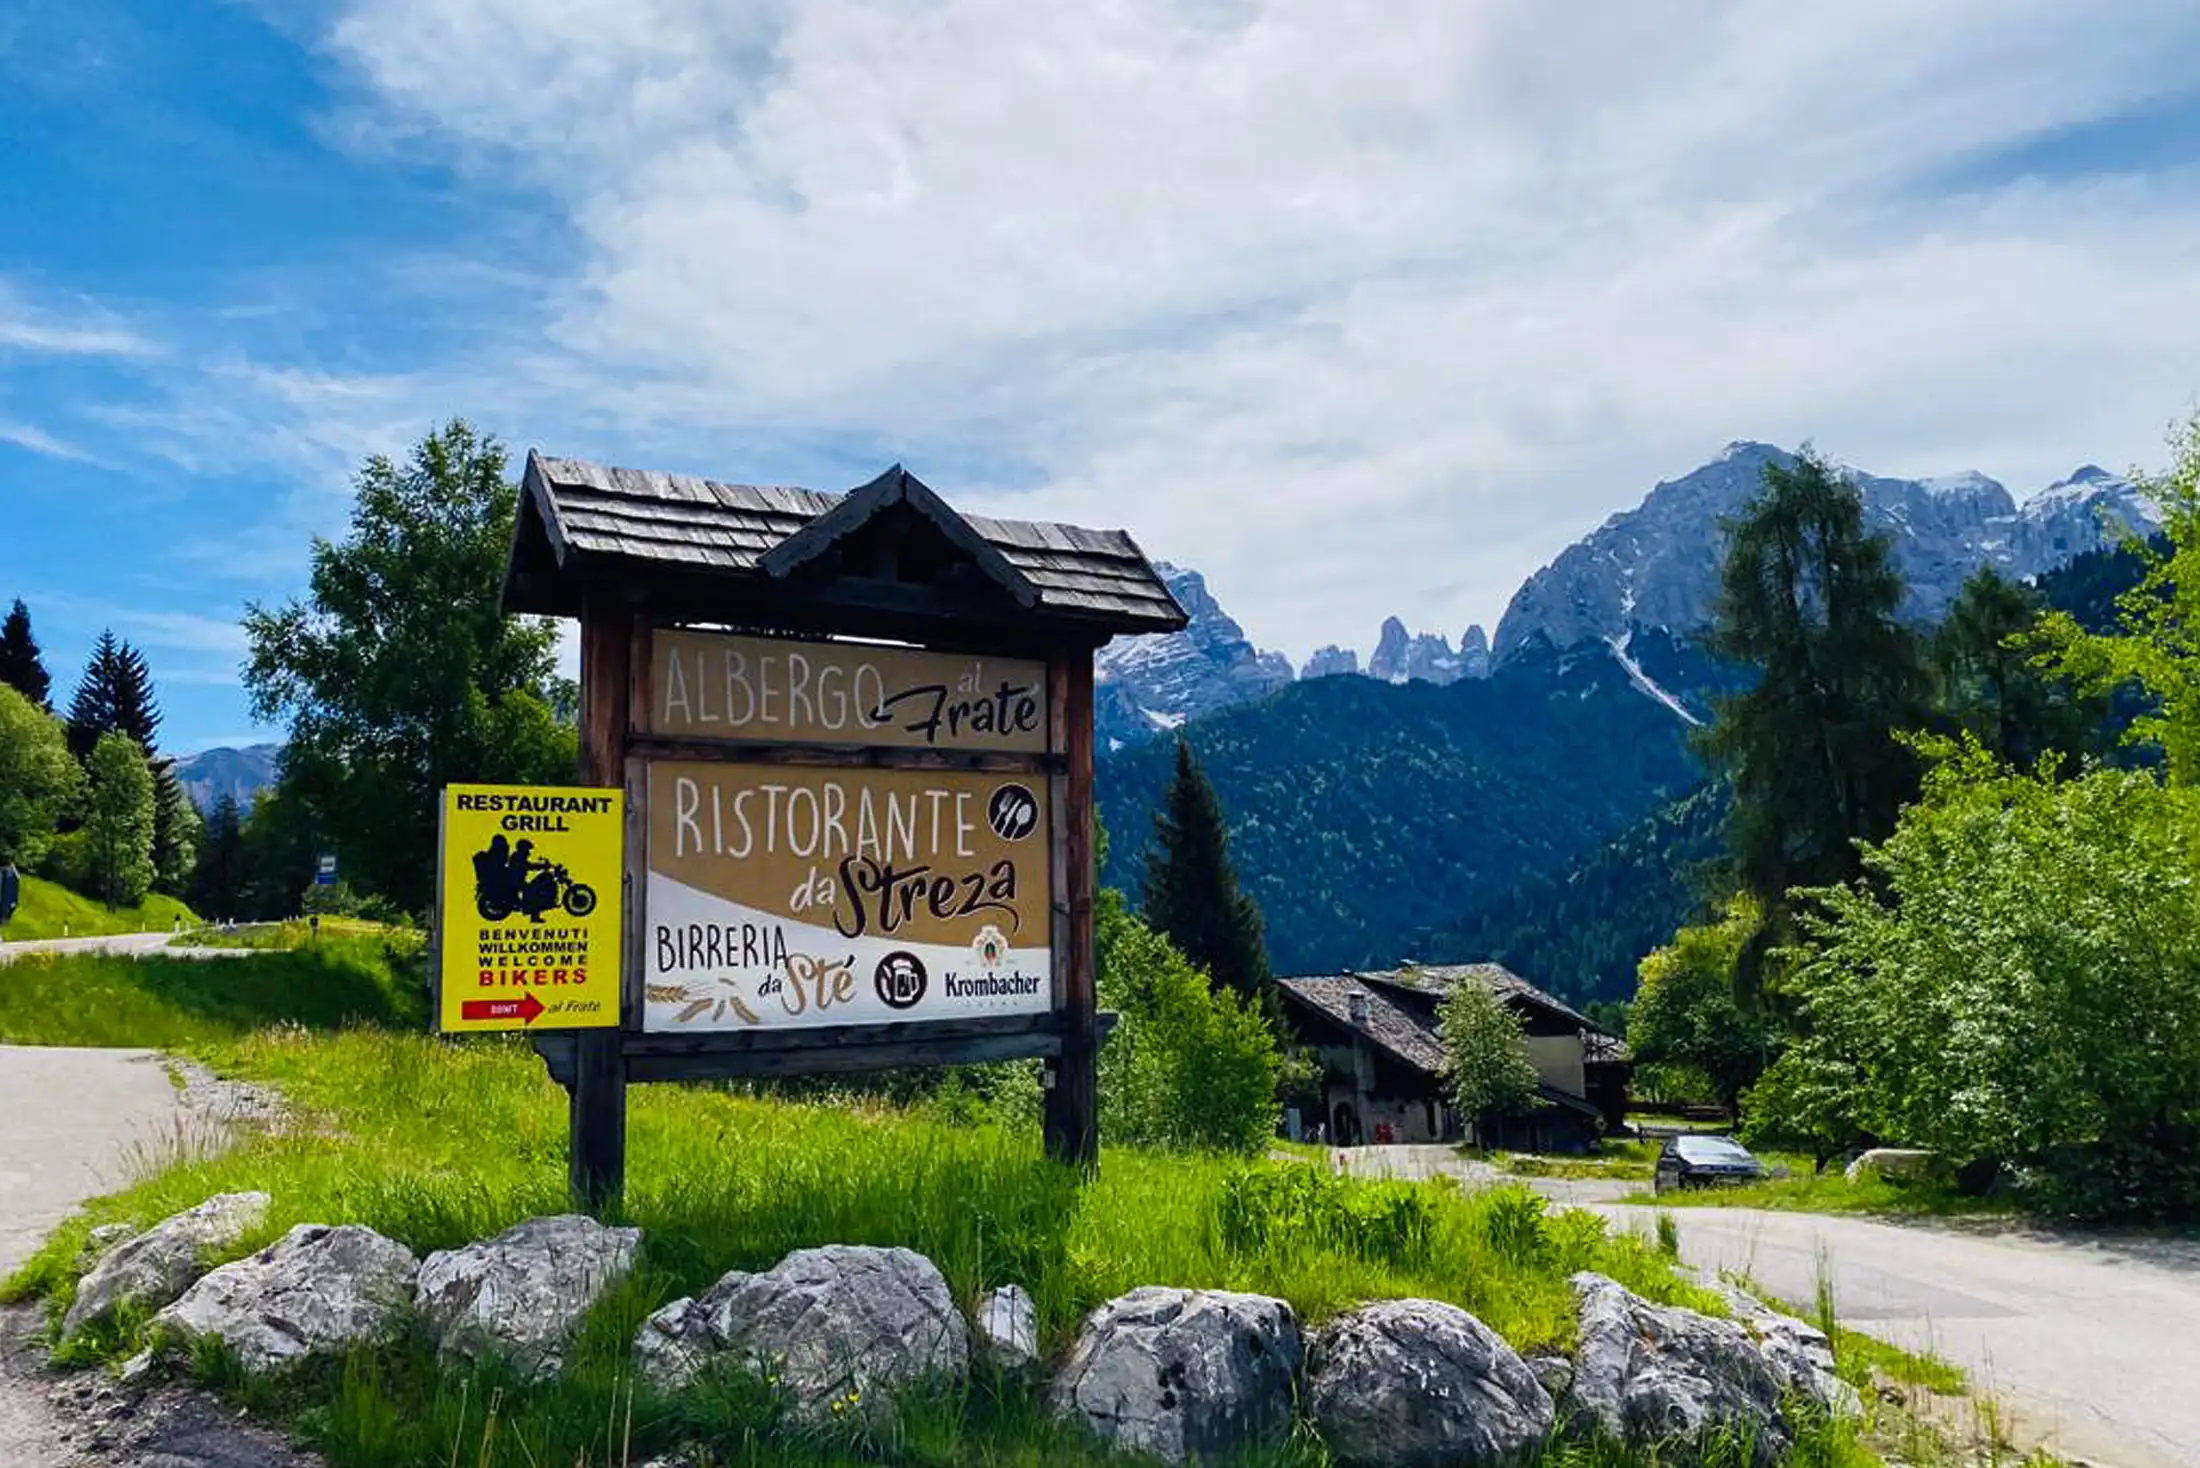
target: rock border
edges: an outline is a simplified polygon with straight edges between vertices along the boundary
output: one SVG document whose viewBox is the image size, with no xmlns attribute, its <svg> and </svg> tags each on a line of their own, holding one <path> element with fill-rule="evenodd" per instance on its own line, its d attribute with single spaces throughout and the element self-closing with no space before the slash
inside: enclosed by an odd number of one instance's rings
<svg viewBox="0 0 2200 1468">
<path fill-rule="evenodd" d="M 1648 1300 L 1601 1274 L 1573 1277 L 1582 1329 L 1574 1356 L 1524 1359 L 1469 1311 L 1430 1299 L 1371 1301 L 1307 1333 L 1286 1301 L 1256 1294 L 1147 1285 L 1099 1305 L 1050 1361 L 1030 1295 L 1013 1283 L 960 1303 L 933 1262 L 906 1248 L 833 1245 L 792 1251 L 767 1271 L 728 1273 L 699 1296 L 671 1301 L 643 1321 L 629 1347 L 636 1373 L 667 1394 L 682 1391 L 714 1365 L 763 1376 L 783 1397 L 788 1421 L 804 1429 L 890 1419 L 899 1393 L 924 1380 L 962 1381 L 976 1363 L 1034 1384 L 1048 1413 L 1105 1444 L 1172 1465 L 1279 1446 L 1301 1430 L 1318 1434 L 1347 1468 L 1507 1468 L 1556 1437 L 1591 1436 L 1668 1451 L 1710 1431 L 1752 1432 L 1760 1466 L 1780 1462 L 1794 1435 L 1788 1408 L 1801 1401 L 1839 1416 L 1862 1411 L 1823 1333 L 1720 1278 L 1694 1277 L 1732 1312 L 1730 1320 Z M 254 1375 L 275 1376 L 304 1360 L 421 1326 L 448 1360 L 500 1357 L 535 1381 L 558 1374 L 585 1318 L 636 1266 L 643 1234 L 570 1213 L 527 1219 L 495 1236 L 418 1260 L 404 1246 L 360 1225 L 300 1224 L 261 1252 L 209 1269 L 209 1261 L 260 1227 L 271 1207 L 266 1194 L 223 1194 L 136 1233 L 112 1226 L 86 1247 L 87 1272 L 60 1336 L 68 1338 L 117 1301 L 152 1309 L 156 1349 L 194 1335 L 222 1340 Z M 150 1354 L 103 1394 L 148 1386 Z"/>
</svg>

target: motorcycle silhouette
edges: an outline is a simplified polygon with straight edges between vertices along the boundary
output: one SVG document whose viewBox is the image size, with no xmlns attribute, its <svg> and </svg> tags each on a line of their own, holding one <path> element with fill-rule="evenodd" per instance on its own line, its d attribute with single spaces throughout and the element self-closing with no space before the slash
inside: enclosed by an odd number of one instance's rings
<svg viewBox="0 0 2200 1468">
<path fill-rule="evenodd" d="M 531 858 L 531 842 L 522 841 L 509 856 L 501 836 L 475 858 L 476 876 L 475 900 L 478 913 L 485 921 L 498 922 L 518 911 L 539 924 L 548 912 L 560 908 L 575 918 L 585 918 L 596 909 L 598 898 L 592 885 L 574 880 L 564 864 Z"/>
</svg>

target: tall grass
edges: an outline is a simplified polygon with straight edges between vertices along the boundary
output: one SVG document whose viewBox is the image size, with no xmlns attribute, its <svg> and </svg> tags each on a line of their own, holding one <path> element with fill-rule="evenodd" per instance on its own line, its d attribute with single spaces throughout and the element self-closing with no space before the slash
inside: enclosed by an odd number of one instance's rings
<svg viewBox="0 0 2200 1468">
<path fill-rule="evenodd" d="M 0 1043 L 181 1048 L 232 1041 L 267 1025 L 294 1024 L 330 1029 L 347 1023 L 412 1024 L 423 1012 L 420 987 L 407 969 L 392 964 L 384 943 L 354 939 L 320 944 L 309 950 L 236 960 L 191 960 L 162 956 L 134 957 L 99 954 L 30 955 L 0 967 Z"/>
<path fill-rule="evenodd" d="M 452 1374 L 418 1334 L 274 1384 L 247 1382 L 213 1353 L 196 1368 L 247 1405 L 287 1421 L 340 1468 L 520 1468 L 631 1465 L 681 1442 L 708 1442 L 714 1464 L 1100 1464 L 1105 1454 L 1049 1417 L 1028 1383 L 978 1371 L 968 1383 L 918 1393 L 881 1427 L 848 1423 L 819 1435 L 789 1429 L 766 1391 L 731 1377 L 671 1401 L 637 1388 L 627 1369 L 627 1345 L 648 1311 L 735 1268 L 766 1269 L 792 1249 L 830 1242 L 906 1245 L 934 1260 L 966 1305 L 988 1287 L 1018 1282 L 1034 1295 L 1048 1348 L 1061 1350 L 1084 1310 L 1143 1283 L 1253 1290 L 1287 1298 L 1310 1323 L 1371 1297 L 1426 1296 L 1463 1305 L 1528 1353 L 1566 1348 L 1574 1331 L 1570 1272 L 1596 1268 L 1653 1298 L 1716 1309 L 1652 1247 L 1515 1187 L 1468 1195 L 1451 1186 L 1350 1180 L 1302 1164 L 1110 1150 L 1090 1180 L 1048 1162 L 1030 1131 L 950 1122 L 891 1109 L 759 1100 L 708 1087 L 648 1086 L 631 1091 L 626 1219 L 645 1230 L 637 1274 L 598 1306 L 559 1380 L 531 1386 L 491 1365 Z M 144 996 L 193 1052 L 222 1073 L 280 1089 L 291 1122 L 284 1132 L 247 1134 L 225 1150 L 182 1151 L 62 1227 L 6 1287 L 65 1309 L 84 1233 L 103 1221 L 148 1223 L 220 1191 L 262 1188 L 274 1197 L 267 1222 L 231 1252 L 250 1252 L 298 1222 L 364 1222 L 424 1253 L 486 1236 L 531 1215 L 565 1211 L 565 1097 L 519 1037 L 444 1041 L 407 1029 L 409 985 L 372 951 L 334 952 L 315 950 L 203 962 L 159 981 L 166 967 L 74 959 L 38 972 L 45 1001 L 56 986 Z M 1555 1444 L 1542 1461 L 1554 1468 L 1647 1468 L 1657 1456 Z M 1865 1465 L 1850 1436 L 1829 1427 L 1796 1461 L 1831 1468 Z M 1305 1434 L 1280 1452 L 1246 1461 L 1320 1468 L 1328 1458 Z M 112 1357 L 141 1343 L 127 1326 L 95 1346 Z M 82 1023 L 50 1002 L 33 1010 L 68 1028 Z"/>
<path fill-rule="evenodd" d="M 1455 1190 L 1334 1178 L 1298 1163 L 1252 1164 L 1214 1158 L 1111 1150 L 1090 1184 L 1043 1159 L 1035 1136 L 988 1127 L 955 1127 L 888 1110 L 756 1101 L 705 1088 L 650 1086 L 630 1091 L 627 1219 L 645 1228 L 647 1273 L 666 1294 L 698 1290 L 730 1268 L 767 1268 L 791 1249 L 827 1242 L 902 1244 L 932 1258 L 964 1297 L 1013 1281 L 1031 1291 L 1045 1323 L 1059 1332 L 1094 1304 L 1142 1283 L 1219 1287 L 1278 1294 L 1315 1319 L 1362 1299 L 1415 1294 L 1459 1303 L 1529 1350 L 1563 1346 L 1571 1333 L 1570 1271 L 1599 1268 L 1660 1299 L 1689 1294 L 1652 1250 L 1581 1215 L 1545 1216 L 1540 1199 L 1519 1189 L 1463 1196 Z M 453 1041 L 360 1028 L 329 1036 L 275 1031 L 200 1050 L 219 1070 L 277 1086 L 301 1123 L 212 1156 L 187 1156 L 86 1211 L 25 1266 L 19 1289 L 64 1291 L 81 1234 L 98 1221 L 150 1221 L 224 1189 L 265 1188 L 276 1205 L 253 1247 L 298 1222 L 365 1222 L 423 1252 L 485 1236 L 526 1217 L 565 1209 L 566 1099 L 522 1040 Z"/>
</svg>

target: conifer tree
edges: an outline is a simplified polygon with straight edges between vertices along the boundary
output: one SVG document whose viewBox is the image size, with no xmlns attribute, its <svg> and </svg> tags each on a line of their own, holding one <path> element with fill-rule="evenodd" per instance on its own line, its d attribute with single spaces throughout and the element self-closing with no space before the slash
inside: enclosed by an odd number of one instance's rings
<svg viewBox="0 0 2200 1468">
<path fill-rule="evenodd" d="M 1737 989 L 1746 1003 L 1755 1001 L 1763 956 L 1784 926 L 1790 888 L 1845 883 L 1861 872 L 1857 841 L 1885 839 L 1919 782 L 1915 757 L 1895 736 L 1925 721 L 1927 684 L 1918 640 L 1895 616 L 1904 592 L 1887 537 L 1864 532 L 1860 492 L 1806 446 L 1792 467 L 1767 463 L 1764 493 L 1721 526 L 1730 536 L 1709 650 L 1759 674 L 1753 688 L 1717 701 L 1715 722 L 1699 736 L 1698 748 L 1733 780 L 1727 839 L 1737 884 L 1756 901 L 1767 920 L 1737 965 Z"/>
<path fill-rule="evenodd" d="M 0 682 L 14 688 L 39 707 L 50 711 L 51 678 L 43 664 L 41 653 L 33 634 L 26 605 L 19 597 L 0 627 Z"/>
<path fill-rule="evenodd" d="M 2082 693 L 2036 664 L 2031 636 L 2046 605 L 2039 592 L 1982 566 L 1967 581 L 1933 638 L 1930 651 L 1941 681 L 1943 706 L 1950 717 L 2004 763 L 2028 771 L 2047 753 L 2062 755 L 2069 773 L 2076 773 L 2077 760 L 2090 751 L 2108 714 L 2106 698 Z"/>
<path fill-rule="evenodd" d="M 172 896 L 182 896 L 192 876 L 205 823 L 174 772 L 173 760 L 162 759 L 152 762 L 149 769 L 154 783 L 154 889 Z"/>
<path fill-rule="evenodd" d="M 187 894 L 190 906 L 203 917 L 221 921 L 234 920 L 244 915 L 247 862 L 240 810 L 234 797 L 225 793 L 219 797 L 206 820 Z"/>
<path fill-rule="evenodd" d="M 1269 1003 L 1269 974 L 1260 910 L 1250 895 L 1241 891 L 1227 851 L 1227 831 L 1219 799 L 1181 735 L 1177 739 L 1175 776 L 1155 817 L 1155 844 L 1147 850 L 1142 906 L 1146 921 L 1214 981 L 1257 1003 Z"/>
<path fill-rule="evenodd" d="M 162 717 L 153 693 L 149 669 L 144 656 L 128 643 L 117 639 L 109 628 L 101 634 L 71 704 L 67 720 L 71 748 L 80 760 L 87 760 L 102 734 L 119 731 L 134 740 L 149 759 L 157 754 L 156 733 Z"/>
</svg>

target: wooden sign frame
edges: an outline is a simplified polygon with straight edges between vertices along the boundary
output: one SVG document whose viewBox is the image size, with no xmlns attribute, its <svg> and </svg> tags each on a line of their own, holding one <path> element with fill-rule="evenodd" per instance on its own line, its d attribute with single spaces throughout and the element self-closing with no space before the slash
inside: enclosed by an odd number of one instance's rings
<svg viewBox="0 0 2200 1468">
<path fill-rule="evenodd" d="M 662 521 L 658 501 L 699 504 L 692 482 L 530 457 L 505 603 L 513 610 L 577 610 L 581 626 L 580 783 L 627 794 L 621 1027 L 537 1035 L 532 1042 L 570 1097 L 570 1187 L 578 1204 L 600 1212 L 622 1194 L 625 1164 L 625 1088 L 632 1083 L 788 1076 L 1034 1058 L 1044 1061 L 1044 1142 L 1050 1157 L 1087 1168 L 1098 1160 L 1096 1052 L 1107 1028 L 1096 1006 L 1094 945 L 1094 652 L 1114 630 L 1173 631 L 1187 619 L 1127 536 L 1065 527 L 965 521 L 900 468 L 843 498 L 811 497 L 811 514 L 742 575 L 726 574 L 706 601 L 689 575 L 641 566 L 627 541 L 614 556 L 577 554 L 575 527 L 596 523 L 595 505 L 562 481 L 647 488 L 652 528 Z M 667 1034 L 642 1031 L 650 766 L 673 760 L 824 768 L 962 771 L 1023 775 L 1046 786 L 1052 817 L 1048 858 L 1053 1005 L 1045 1012 L 895 1023 Z M 772 638 L 884 638 L 934 652 L 1040 661 L 1046 669 L 1046 744 L 1034 751 L 659 736 L 650 732 L 652 641 L 659 630 L 690 629 Z M 1125 607 L 1103 613 L 1085 589 L 1120 564 Z M 537 544 L 551 549 L 552 572 L 603 567 L 595 576 L 543 575 Z M 798 495 L 711 484 L 712 497 Z M 1036 577 L 1007 561 L 1028 540 Z M 1047 573 L 1070 585 L 1049 609 Z"/>
</svg>

